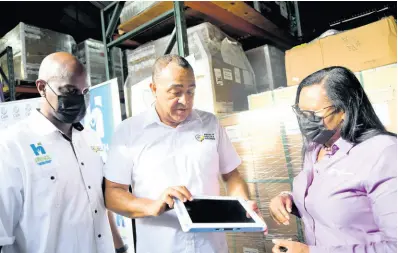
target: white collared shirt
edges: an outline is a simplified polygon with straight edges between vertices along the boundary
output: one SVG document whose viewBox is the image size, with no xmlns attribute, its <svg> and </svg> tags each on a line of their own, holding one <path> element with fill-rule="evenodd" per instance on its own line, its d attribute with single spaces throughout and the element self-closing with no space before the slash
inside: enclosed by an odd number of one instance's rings
<svg viewBox="0 0 398 253">
<path fill-rule="evenodd" d="M 98 142 L 93 133 L 85 129 L 73 129 L 71 142 L 64 137 L 53 124 L 48 121 L 40 112 L 36 111 L 27 119 L 22 121 L 2 132 L 0 142 L 0 244 L 3 248 L 3 253 L 107 253 L 114 252 L 112 236 L 105 208 L 101 184 L 103 179 L 102 160 L 99 154 L 95 152 Z"/>
<path fill-rule="evenodd" d="M 114 134 L 104 171 L 107 179 L 114 182 L 126 185 L 132 185 L 134 195 L 140 198 L 158 199 L 167 187 L 183 185 L 194 195 L 220 195 L 219 175 L 229 173 L 238 167 L 241 161 L 226 133 L 214 115 L 203 111 L 194 110 L 188 118 L 176 128 L 169 127 L 161 122 L 153 106 L 149 111 L 125 120 L 118 128 Z M 171 210 L 157 217 L 147 217 L 136 220 L 137 238 L 137 253 L 223 253 L 228 252 L 225 235 L 221 233 L 186 233 L 182 231 L 174 210 Z"/>
</svg>

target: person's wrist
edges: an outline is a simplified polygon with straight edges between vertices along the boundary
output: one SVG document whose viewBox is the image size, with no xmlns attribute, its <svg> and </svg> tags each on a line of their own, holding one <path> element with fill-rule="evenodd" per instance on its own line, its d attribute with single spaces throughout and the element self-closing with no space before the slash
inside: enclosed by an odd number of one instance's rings
<svg viewBox="0 0 398 253">
<path fill-rule="evenodd" d="M 120 248 L 116 249 L 115 250 L 116 253 L 123 253 L 127 252 L 128 248 L 128 245 L 126 244 Z"/>
<path fill-rule="evenodd" d="M 145 216 L 155 216 L 154 207 L 154 206 L 156 202 L 155 200 L 148 200 L 147 204 L 146 202 Z"/>
</svg>

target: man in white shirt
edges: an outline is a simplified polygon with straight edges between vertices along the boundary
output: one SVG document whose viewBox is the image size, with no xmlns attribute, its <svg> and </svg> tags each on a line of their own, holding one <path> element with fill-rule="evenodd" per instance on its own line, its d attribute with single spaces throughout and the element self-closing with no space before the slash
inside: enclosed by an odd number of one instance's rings
<svg viewBox="0 0 398 253">
<path fill-rule="evenodd" d="M 184 233 L 181 229 L 174 210 L 165 212 L 166 206 L 173 207 L 173 197 L 183 200 L 191 200 L 193 195 L 219 195 L 219 174 L 226 183 L 229 195 L 242 197 L 249 201 L 248 187 L 236 169 L 241 161 L 223 128 L 213 114 L 193 109 L 195 86 L 195 79 L 192 67 L 184 58 L 172 54 L 158 58 L 154 65 L 151 88 L 156 98 L 155 106 L 148 111 L 123 121 L 114 134 L 105 168 L 105 196 L 107 209 L 131 218 L 136 218 L 137 240 L 137 253 L 173 253 L 184 252 L 207 253 L 221 253 L 228 252 L 225 233 Z M 252 208 L 258 212 L 258 208 L 254 201 L 250 201 Z M 128 192 L 130 184 L 133 188 L 133 194 Z"/>
<path fill-rule="evenodd" d="M 87 130 L 79 123 L 85 114 L 88 100 L 88 92 L 87 73 L 82 64 L 73 56 L 68 53 L 59 52 L 46 57 L 40 66 L 39 77 L 36 83 L 43 100 L 40 111 L 34 111 L 29 118 L 12 126 L 1 134 L 0 143 L 0 252 L 2 247 L 3 253 L 95 253 L 110 253 L 115 251 L 110 224 L 111 223 L 116 248 L 123 247 L 122 242 L 115 225 L 112 213 L 108 213 L 105 207 L 102 189 L 103 173 L 103 164 L 100 154 L 95 152 L 98 143 L 94 133 Z"/>
</svg>

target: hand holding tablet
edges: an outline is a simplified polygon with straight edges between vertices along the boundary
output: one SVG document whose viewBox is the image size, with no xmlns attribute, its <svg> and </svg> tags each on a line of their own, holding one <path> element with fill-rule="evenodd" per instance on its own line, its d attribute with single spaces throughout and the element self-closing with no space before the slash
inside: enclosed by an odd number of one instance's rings
<svg viewBox="0 0 398 253">
<path fill-rule="evenodd" d="M 159 199 L 155 201 L 149 206 L 149 210 L 148 213 L 152 216 L 158 216 L 166 211 L 170 210 L 170 209 L 174 208 L 175 202 L 175 200 L 180 200 L 178 201 L 184 202 L 190 200 L 192 200 L 192 196 L 188 189 L 184 186 L 173 186 L 175 187 L 170 187 L 165 190 Z"/>
<path fill-rule="evenodd" d="M 240 198 L 234 197 L 208 196 L 195 196 L 192 201 L 184 202 L 179 199 L 175 199 L 175 208 L 181 227 L 184 232 L 262 232 L 268 230 L 264 220 L 252 209 L 251 204 Z"/>
</svg>

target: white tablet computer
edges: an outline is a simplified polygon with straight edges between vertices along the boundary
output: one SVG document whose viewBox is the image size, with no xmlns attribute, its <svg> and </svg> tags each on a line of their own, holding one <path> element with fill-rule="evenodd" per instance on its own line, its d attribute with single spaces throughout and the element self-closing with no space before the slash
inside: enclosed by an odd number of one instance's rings
<svg viewBox="0 0 398 253">
<path fill-rule="evenodd" d="M 180 223 L 181 227 L 184 232 L 258 232 L 265 231 L 267 227 L 263 220 L 253 211 L 250 209 L 245 200 L 235 197 L 213 196 L 195 196 L 193 201 L 182 202 L 178 200 L 175 200 L 175 210 Z M 246 217 L 248 212 L 251 218 Z"/>
</svg>

